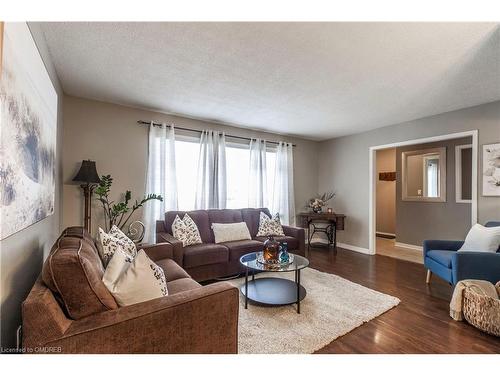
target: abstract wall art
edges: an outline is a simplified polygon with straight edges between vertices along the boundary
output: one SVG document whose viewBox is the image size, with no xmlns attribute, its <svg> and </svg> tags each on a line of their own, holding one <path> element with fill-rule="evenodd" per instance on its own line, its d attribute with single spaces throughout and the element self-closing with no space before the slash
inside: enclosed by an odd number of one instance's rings
<svg viewBox="0 0 500 375">
<path fill-rule="evenodd" d="M 482 157 L 483 173 L 482 190 L 483 196 L 500 196 L 500 142 L 495 144 L 491 144 L 483 145 L 483 159 Z"/>
<path fill-rule="evenodd" d="M 27 23 L 4 23 L 3 32 L 0 96 L 0 225 L 0 239 L 3 239 L 41 220 L 54 213 L 56 166 L 57 118 L 57 95 L 29 29 Z"/>
</svg>

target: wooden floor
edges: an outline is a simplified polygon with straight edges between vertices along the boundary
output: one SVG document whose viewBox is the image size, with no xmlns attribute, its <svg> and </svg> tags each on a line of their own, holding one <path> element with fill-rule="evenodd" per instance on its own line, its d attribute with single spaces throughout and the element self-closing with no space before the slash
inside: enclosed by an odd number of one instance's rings
<svg viewBox="0 0 500 375">
<path fill-rule="evenodd" d="M 445 282 L 434 276 L 429 287 L 425 282 L 425 273 L 423 265 L 380 255 L 370 256 L 338 248 L 336 256 L 332 250 L 324 249 L 311 249 L 309 253 L 310 266 L 318 270 L 335 274 L 375 290 L 398 297 L 402 301 L 399 305 L 371 321 L 364 324 L 321 349 L 316 353 L 500 353 L 500 339 L 483 333 L 466 323 L 453 321 L 449 316 L 449 303 L 453 288 Z"/>
<path fill-rule="evenodd" d="M 423 264 L 423 258 L 422 251 L 415 250 L 402 247 L 395 246 L 395 239 L 391 239 L 378 237 L 376 239 L 376 254 L 381 255 L 417 263 Z"/>
</svg>

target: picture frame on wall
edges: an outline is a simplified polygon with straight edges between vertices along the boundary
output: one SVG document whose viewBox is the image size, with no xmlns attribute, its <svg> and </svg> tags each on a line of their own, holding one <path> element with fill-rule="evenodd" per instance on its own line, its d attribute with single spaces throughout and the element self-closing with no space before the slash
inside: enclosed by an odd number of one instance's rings
<svg viewBox="0 0 500 375">
<path fill-rule="evenodd" d="M 57 94 L 26 22 L 4 22 L 1 28 L 1 49 L 0 118 L 1 125 L 0 154 L 0 219 L 2 224 L 0 228 L 0 239 L 4 239 L 46 218 L 54 213 L 55 197 L 57 126 L 57 113 L 58 99 Z"/>
<path fill-rule="evenodd" d="M 483 145 L 482 160 L 482 196 L 495 196 L 500 197 L 500 143 L 496 143 L 494 144 L 487 144 Z"/>
</svg>

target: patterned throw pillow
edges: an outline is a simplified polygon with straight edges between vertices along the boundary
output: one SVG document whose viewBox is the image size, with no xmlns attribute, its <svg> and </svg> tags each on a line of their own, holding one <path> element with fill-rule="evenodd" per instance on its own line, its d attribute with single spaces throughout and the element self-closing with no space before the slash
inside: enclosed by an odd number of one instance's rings
<svg viewBox="0 0 500 375">
<path fill-rule="evenodd" d="M 172 233 L 174 237 L 178 240 L 182 242 L 184 247 L 190 245 L 202 243 L 201 236 L 196 224 L 186 212 L 182 221 L 177 214 L 172 224 Z"/>
<path fill-rule="evenodd" d="M 98 242 L 100 245 L 98 248 L 102 260 L 104 265 L 106 266 L 114 254 L 117 249 L 120 248 L 126 253 L 133 257 L 137 256 L 137 251 L 136 247 L 134 243 L 131 244 L 120 239 L 112 235 L 107 233 L 99 227 L 98 236 L 99 234 Z"/>
<path fill-rule="evenodd" d="M 260 215 L 259 227 L 257 237 L 268 236 L 270 235 L 283 236 L 285 235 L 282 227 L 278 213 L 271 218 L 263 212 L 261 212 Z"/>
<path fill-rule="evenodd" d="M 119 239 L 120 240 L 126 243 L 127 247 L 126 245 L 125 251 L 127 252 L 134 257 L 137 255 L 137 251 L 135 243 L 123 232 L 115 225 L 114 224 L 108 233 L 108 234 Z"/>
<path fill-rule="evenodd" d="M 114 254 L 107 267 L 103 277 L 103 282 L 115 299 L 119 306 L 126 306 L 162 297 L 168 295 L 167 283 L 163 269 L 153 262 L 142 249 L 138 252 L 136 257 L 133 259 L 123 251 L 119 249 Z"/>
</svg>

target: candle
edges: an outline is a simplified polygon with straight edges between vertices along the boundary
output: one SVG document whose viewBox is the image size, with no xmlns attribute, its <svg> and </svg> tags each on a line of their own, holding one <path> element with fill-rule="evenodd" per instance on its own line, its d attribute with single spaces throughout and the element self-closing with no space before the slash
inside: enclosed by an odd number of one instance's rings
<svg viewBox="0 0 500 375">
<path fill-rule="evenodd" d="M 327 211 L 327 212 L 331 214 L 332 212 L 333 214 L 333 209 L 332 208 L 328 208 Z"/>
</svg>

